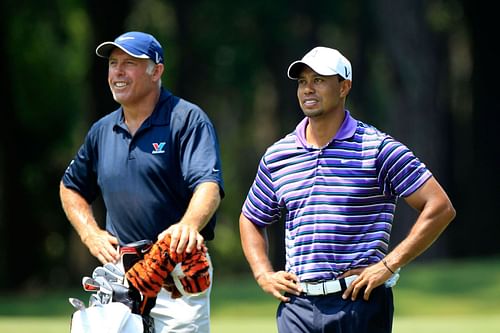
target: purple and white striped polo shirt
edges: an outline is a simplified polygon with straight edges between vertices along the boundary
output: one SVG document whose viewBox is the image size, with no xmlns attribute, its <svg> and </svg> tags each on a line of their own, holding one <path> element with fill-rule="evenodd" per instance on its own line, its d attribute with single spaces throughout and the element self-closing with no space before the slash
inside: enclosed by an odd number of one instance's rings
<svg viewBox="0 0 500 333">
<path fill-rule="evenodd" d="M 278 221 L 282 212 L 286 213 L 285 226 L 286 270 L 297 274 L 301 281 L 334 279 L 347 270 L 359 267 L 364 267 L 381 260 L 387 252 L 397 197 L 409 196 L 433 175 L 426 167 L 406 146 L 373 127 L 355 119 L 346 110 L 346 117 L 335 138 L 323 148 L 314 148 L 306 142 L 305 134 L 308 118 L 300 122 L 294 131 L 268 148 L 260 162 L 256 177 L 243 206 L 242 213 L 256 225 L 264 227 Z"/>
</svg>

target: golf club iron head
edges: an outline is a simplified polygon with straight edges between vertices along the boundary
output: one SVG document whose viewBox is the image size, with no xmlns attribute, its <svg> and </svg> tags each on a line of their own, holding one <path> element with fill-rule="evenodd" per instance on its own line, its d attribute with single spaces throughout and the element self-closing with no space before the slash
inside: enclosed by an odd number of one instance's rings
<svg viewBox="0 0 500 333">
<path fill-rule="evenodd" d="M 117 274 L 105 267 L 99 266 L 94 269 L 92 276 L 94 279 L 100 276 L 104 277 L 105 279 L 111 283 L 115 282 L 116 283 L 122 283 L 124 275 L 119 275 Z"/>
<path fill-rule="evenodd" d="M 69 298 L 68 300 L 71 305 L 77 310 L 81 310 L 85 309 L 85 305 L 83 301 L 77 298 Z"/>
<path fill-rule="evenodd" d="M 82 285 L 84 290 L 87 291 L 92 292 L 96 292 L 100 289 L 101 285 L 94 279 L 90 277 L 83 277 L 82 280 Z"/>
</svg>

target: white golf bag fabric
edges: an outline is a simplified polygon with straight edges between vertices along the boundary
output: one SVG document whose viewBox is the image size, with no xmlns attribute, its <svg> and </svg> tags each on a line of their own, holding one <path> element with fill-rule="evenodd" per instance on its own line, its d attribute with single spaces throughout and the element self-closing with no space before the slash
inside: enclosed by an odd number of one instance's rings
<svg viewBox="0 0 500 333">
<path fill-rule="evenodd" d="M 142 317 L 136 314 L 132 314 L 130 309 L 124 304 L 116 302 L 112 302 L 104 305 L 94 306 L 81 310 L 76 311 L 72 316 L 71 323 L 71 333 L 143 333 L 143 326 Z"/>
</svg>

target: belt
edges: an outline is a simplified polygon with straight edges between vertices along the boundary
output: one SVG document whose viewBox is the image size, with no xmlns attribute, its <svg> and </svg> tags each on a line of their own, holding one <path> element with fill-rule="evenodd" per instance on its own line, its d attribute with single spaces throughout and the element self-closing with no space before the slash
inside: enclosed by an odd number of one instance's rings
<svg viewBox="0 0 500 333">
<path fill-rule="evenodd" d="M 348 288 L 353 281 L 359 276 L 357 275 L 353 275 L 347 277 L 336 280 L 332 280 L 319 282 L 300 282 L 300 286 L 302 287 L 304 293 L 309 296 L 317 296 L 331 294 L 335 293 L 340 292 Z"/>
</svg>

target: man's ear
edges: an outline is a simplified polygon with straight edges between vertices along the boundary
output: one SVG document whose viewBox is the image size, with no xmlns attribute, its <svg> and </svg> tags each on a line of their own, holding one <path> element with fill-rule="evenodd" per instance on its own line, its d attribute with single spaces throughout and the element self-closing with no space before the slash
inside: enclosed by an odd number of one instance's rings
<svg viewBox="0 0 500 333">
<path fill-rule="evenodd" d="M 341 83 L 340 93 L 340 97 L 346 97 L 350 91 L 352 86 L 352 81 L 350 80 L 343 80 Z"/>
<path fill-rule="evenodd" d="M 163 73 L 164 69 L 164 64 L 159 63 L 159 64 L 156 65 L 153 72 L 153 76 L 154 80 L 160 80 Z"/>
</svg>

